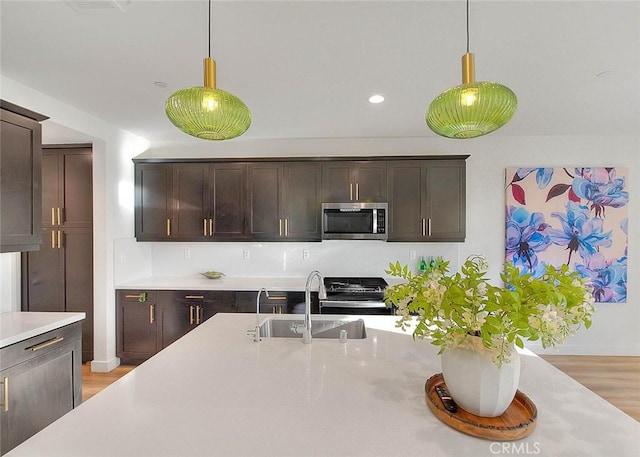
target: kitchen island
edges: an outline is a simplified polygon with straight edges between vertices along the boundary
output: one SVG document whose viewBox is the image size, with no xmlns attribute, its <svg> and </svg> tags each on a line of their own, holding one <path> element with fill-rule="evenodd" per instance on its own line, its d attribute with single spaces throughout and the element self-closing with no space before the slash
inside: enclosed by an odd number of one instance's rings
<svg viewBox="0 0 640 457">
<path fill-rule="evenodd" d="M 495 455 L 590 456 L 610 455 L 636 457 L 640 451 L 640 424 L 529 351 L 523 351 L 520 388 L 538 407 L 537 427 L 531 435 L 519 441 L 499 443 L 463 435 L 436 419 L 425 403 L 424 386 L 427 378 L 441 370 L 436 348 L 425 341 L 416 341 L 396 328 L 394 316 L 363 316 L 367 326 L 367 339 L 349 340 L 344 345 L 335 339 L 315 339 L 307 346 L 297 339 L 264 338 L 256 343 L 246 332 L 255 326 L 255 314 L 219 314 L 210 319 L 8 454 L 12 457 L 27 456 L 266 456 L 491 456 Z"/>
</svg>

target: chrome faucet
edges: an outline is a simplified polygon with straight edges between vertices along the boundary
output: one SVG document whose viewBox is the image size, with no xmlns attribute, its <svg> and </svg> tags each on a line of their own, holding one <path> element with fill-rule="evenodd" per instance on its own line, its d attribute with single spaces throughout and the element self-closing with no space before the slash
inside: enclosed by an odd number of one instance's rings
<svg viewBox="0 0 640 457">
<path fill-rule="evenodd" d="M 308 344 L 312 342 L 311 329 L 312 331 L 311 316 L 311 296 L 310 289 L 311 283 L 314 277 L 317 277 L 319 282 L 319 288 L 318 293 L 319 299 L 326 299 L 326 290 L 324 284 L 324 280 L 320 272 L 314 270 L 307 277 L 305 288 L 305 313 L 302 333 L 303 337 L 303 343 Z"/>
<path fill-rule="evenodd" d="M 254 337 L 253 342 L 257 342 L 261 341 L 260 334 L 260 298 L 261 292 L 264 292 L 267 298 L 269 298 L 269 294 L 267 289 L 262 288 L 257 292 L 256 305 L 256 321 Z"/>
</svg>

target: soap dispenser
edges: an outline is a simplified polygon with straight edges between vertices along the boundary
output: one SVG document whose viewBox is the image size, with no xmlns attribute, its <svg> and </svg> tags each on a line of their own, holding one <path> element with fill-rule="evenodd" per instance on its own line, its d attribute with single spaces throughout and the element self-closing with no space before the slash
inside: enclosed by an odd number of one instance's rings
<svg viewBox="0 0 640 457">
<path fill-rule="evenodd" d="M 421 256 L 421 259 L 419 263 L 418 269 L 420 274 L 424 274 L 426 272 L 427 268 L 427 263 L 424 257 L 425 256 Z"/>
</svg>

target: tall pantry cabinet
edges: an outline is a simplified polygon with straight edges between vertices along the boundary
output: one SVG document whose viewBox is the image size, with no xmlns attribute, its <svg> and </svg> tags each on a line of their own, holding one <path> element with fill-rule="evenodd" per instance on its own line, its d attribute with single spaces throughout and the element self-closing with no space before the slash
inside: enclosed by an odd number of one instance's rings
<svg viewBox="0 0 640 457">
<path fill-rule="evenodd" d="M 93 360 L 93 209 L 92 186 L 92 151 L 90 146 L 43 146 L 42 173 L 42 243 L 41 250 L 22 254 L 22 311 L 86 312 L 86 317 L 83 321 L 82 338 L 83 362 Z"/>
</svg>

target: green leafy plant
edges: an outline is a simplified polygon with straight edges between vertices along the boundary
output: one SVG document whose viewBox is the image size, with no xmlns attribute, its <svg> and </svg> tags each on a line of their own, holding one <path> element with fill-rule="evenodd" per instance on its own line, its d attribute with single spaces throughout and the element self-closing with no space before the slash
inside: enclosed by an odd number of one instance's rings
<svg viewBox="0 0 640 457">
<path fill-rule="evenodd" d="M 480 337 L 485 349 L 492 353 L 494 362 L 498 366 L 509 361 L 512 343 L 522 348 L 525 340 L 534 341 L 540 340 L 544 348 L 563 343 L 567 337 L 574 334 L 581 326 L 590 327 L 594 301 L 590 286 L 575 272 L 570 272 L 567 265 L 558 268 L 548 265 L 542 278 L 535 278 L 530 274 L 522 274 L 517 267 L 510 263 L 506 263 L 501 278 L 506 287 L 498 287 L 491 285 L 486 277 L 488 265 L 484 256 L 474 255 L 466 260 L 458 273 L 449 274 L 449 262 L 436 258 L 424 273 L 415 274 L 398 262 L 390 264 L 386 273 L 404 279 L 405 282 L 389 287 L 385 296 L 387 306 L 396 306 L 399 317 L 397 326 L 406 331 L 415 326 L 413 333 L 414 338 L 430 338 L 433 344 L 440 347 L 440 354 L 452 347 L 470 345 L 468 336 Z"/>
</svg>

